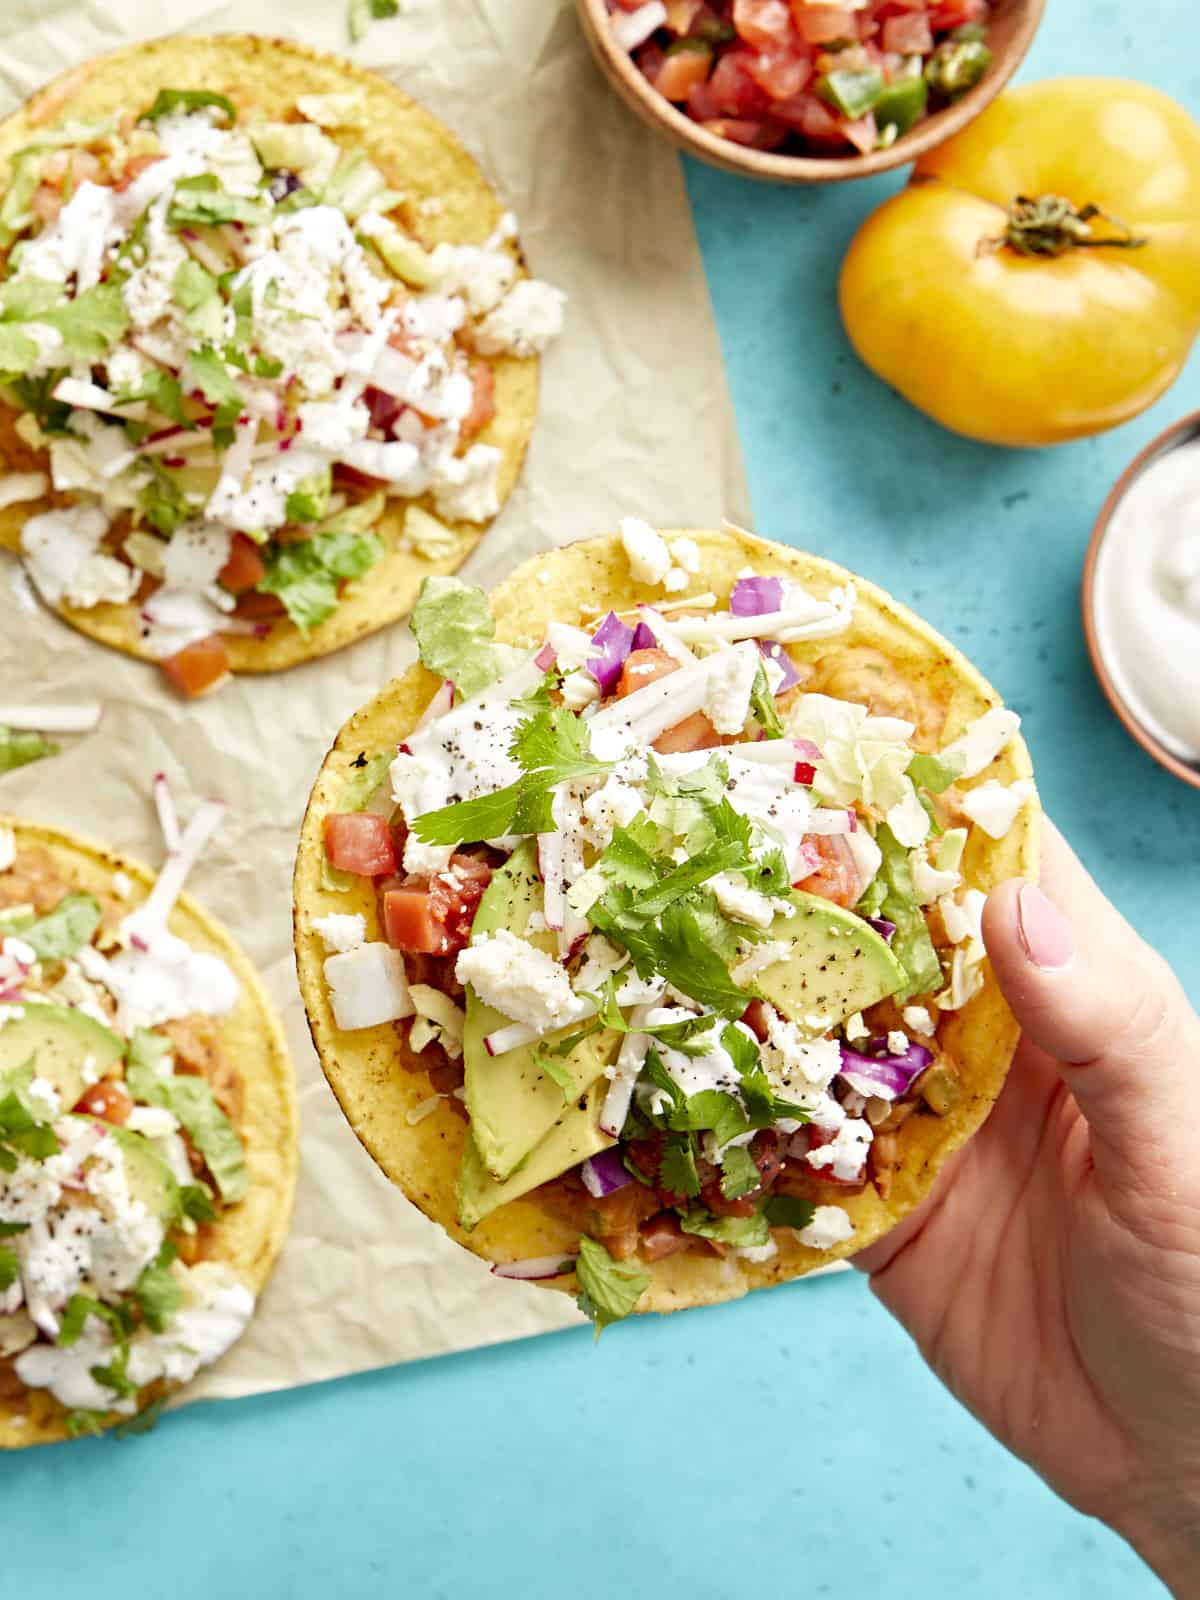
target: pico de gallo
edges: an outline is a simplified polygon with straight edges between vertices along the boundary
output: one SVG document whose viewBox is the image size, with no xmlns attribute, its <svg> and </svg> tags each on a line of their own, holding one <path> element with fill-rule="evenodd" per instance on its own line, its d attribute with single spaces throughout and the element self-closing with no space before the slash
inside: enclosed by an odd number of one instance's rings
<svg viewBox="0 0 1200 1600">
<path fill-rule="evenodd" d="M 985 36 L 990 8 L 986 0 L 680 0 L 607 0 L 614 37 L 657 91 L 712 134 L 755 149 L 829 156 L 887 148 L 930 112 L 953 102 L 980 80 L 992 62 Z"/>
<path fill-rule="evenodd" d="M 165 88 L 138 114 L 40 127 L 11 159 L 0 204 L 0 395 L 14 414 L 6 454 L 24 470 L 0 474 L 0 504 L 30 503 L 20 548 L 33 583 L 47 603 L 82 611 L 114 604 L 132 609 L 141 645 L 185 695 L 205 693 L 228 675 L 228 636 L 264 637 L 291 624 L 307 635 L 335 612 L 348 585 L 363 581 L 394 546 L 434 561 L 462 546 L 461 529 L 488 522 L 499 510 L 500 447 L 479 437 L 495 415 L 494 368 L 498 356 L 534 357 L 559 333 L 564 298 L 556 288 L 521 275 L 511 214 L 478 244 L 422 243 L 437 197 L 413 201 L 353 143 L 366 113 L 357 94 L 299 95 L 293 119 L 275 122 L 217 92 Z M 402 535 L 378 530 L 389 496 L 409 501 Z"/>
<path fill-rule="evenodd" d="M 602 1323 L 635 1308 L 657 1261 L 685 1250 L 758 1263 L 773 1258 L 785 1233 L 811 1248 L 844 1254 L 855 1228 L 842 1200 L 869 1185 L 888 1197 L 906 1120 L 947 1114 L 962 1092 L 958 1064 L 939 1038 L 939 1019 L 967 1004 L 982 986 L 981 892 L 963 874 L 964 850 L 973 827 L 1000 839 L 1035 798 L 1031 783 L 980 778 L 1017 732 L 1018 716 L 997 706 L 944 743 L 946 706 L 923 701 L 874 649 L 839 643 L 856 613 L 852 585 L 819 599 L 785 576 L 744 572 L 723 604 L 704 590 L 697 543 L 625 518 L 621 538 L 632 579 L 662 591 L 662 601 L 603 616 L 591 630 L 553 621 L 532 649 L 499 645 L 485 595 L 451 578 L 428 578 L 411 620 L 424 664 L 442 680 L 422 719 L 399 747 L 359 751 L 323 821 L 325 890 L 370 880 L 376 895 L 375 937 L 362 910 L 316 915 L 330 1011 L 339 1030 L 395 1025 L 404 1066 L 427 1076 L 431 1092 L 408 1120 L 448 1110 L 469 1121 L 459 1182 L 459 1224 L 468 1231 L 503 1204 L 530 1196 L 580 1231 L 577 1253 L 500 1265 L 507 1277 L 577 1276 L 583 1309 Z M 828 639 L 817 659 L 794 660 L 789 644 Z"/>
<path fill-rule="evenodd" d="M 217 1226 L 246 1197 L 251 1183 L 244 1140 L 247 1111 L 243 1066 L 226 1048 L 220 1026 L 240 998 L 237 977 L 222 957 L 192 947 L 166 925 L 187 873 L 224 812 L 219 803 L 205 803 L 182 829 L 164 779 L 154 789 L 171 859 L 147 896 L 119 867 L 97 893 L 72 881 L 69 839 L 57 850 L 22 839 L 20 829 L 0 823 L 0 1418 L 25 1417 L 33 1394 L 58 1401 L 67 1433 L 93 1432 L 145 1408 L 223 1354 L 242 1333 L 254 1309 L 255 1295 L 221 1254 Z"/>
</svg>

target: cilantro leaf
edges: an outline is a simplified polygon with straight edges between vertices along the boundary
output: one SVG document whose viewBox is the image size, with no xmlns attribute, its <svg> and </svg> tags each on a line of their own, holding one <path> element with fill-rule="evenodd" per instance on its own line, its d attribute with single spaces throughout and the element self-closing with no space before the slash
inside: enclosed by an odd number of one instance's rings
<svg viewBox="0 0 1200 1600">
<path fill-rule="evenodd" d="M 0 1246 L 0 1293 L 6 1291 L 17 1279 L 19 1275 L 19 1261 L 15 1250 L 7 1246 Z"/>
<path fill-rule="evenodd" d="M 801 1230 L 811 1223 L 815 1209 L 812 1203 L 788 1195 L 772 1195 L 766 1203 L 765 1212 L 767 1220 L 771 1227 L 787 1227 Z"/>
<path fill-rule="evenodd" d="M 580 1240 L 576 1271 L 581 1292 L 577 1300 L 580 1310 L 594 1322 L 598 1334 L 603 1328 L 633 1312 L 641 1295 L 649 1284 L 649 1277 L 635 1261 L 616 1261 L 602 1245 L 585 1234 Z"/>
<path fill-rule="evenodd" d="M 35 377 L 23 377 L 8 384 L 20 409 L 32 415 L 43 433 L 57 436 L 70 432 L 68 425 L 71 409 L 68 405 L 53 398 L 53 391 L 66 372 L 57 370 Z"/>
<path fill-rule="evenodd" d="M 784 733 L 775 698 L 768 681 L 764 665 L 760 662 L 754 680 L 751 693 L 751 710 L 756 720 L 769 739 L 782 738 Z"/>
<path fill-rule="evenodd" d="M 28 1089 L 33 1077 L 33 1059 L 19 1068 L 10 1070 L 0 1081 L 4 1086 L 4 1093 L 0 1097 L 0 1171 L 13 1172 L 22 1156 L 37 1161 L 43 1161 L 60 1152 L 60 1144 L 51 1126 L 33 1106 L 28 1095 Z"/>
<path fill-rule="evenodd" d="M 647 1052 L 641 1071 L 641 1076 L 668 1097 L 672 1113 L 682 1113 L 686 1099 L 684 1092 L 667 1070 L 657 1050 L 652 1048 Z"/>
<path fill-rule="evenodd" d="M 114 1430 L 115 1437 L 122 1440 L 147 1433 L 155 1427 L 161 1418 L 167 1401 L 167 1396 L 159 1396 L 135 1414 L 122 1422 Z"/>
<path fill-rule="evenodd" d="M 162 88 L 158 93 L 152 105 L 140 115 L 138 121 L 154 121 L 163 116 L 179 112 L 188 113 L 207 107 L 213 107 L 223 112 L 231 126 L 237 123 L 237 114 L 234 104 L 226 96 L 207 90 L 197 90 Z"/>
<path fill-rule="evenodd" d="M 257 586 L 259 592 L 274 594 L 281 599 L 292 621 L 305 633 L 326 619 L 337 607 L 341 581 L 360 577 L 382 558 L 385 552 L 382 540 L 374 533 L 341 533 L 330 531 L 280 546 L 268 564 L 266 574 Z"/>
<path fill-rule="evenodd" d="M 126 1302 L 111 1305 L 76 1292 L 69 1300 L 60 1320 L 59 1330 L 55 1343 L 62 1348 L 68 1348 L 77 1343 L 84 1330 L 87 1319 L 94 1316 L 107 1326 L 118 1344 L 128 1341 L 136 1328 L 131 1308 Z"/>
<path fill-rule="evenodd" d="M 63 305 L 42 312 L 38 320 L 58 330 L 68 352 L 82 360 L 94 361 L 102 358 L 121 338 L 128 329 L 129 319 L 119 287 L 111 284 L 97 284 Z"/>
<path fill-rule="evenodd" d="M 668 1139 L 664 1145 L 659 1168 L 659 1182 L 661 1187 L 686 1198 L 696 1198 L 700 1192 L 700 1184 L 696 1164 L 694 1142 L 690 1136 Z"/>
<path fill-rule="evenodd" d="M 6 382 L 25 374 L 38 360 L 39 348 L 35 341 L 15 326 L 0 323 L 0 375 Z"/>
<path fill-rule="evenodd" d="M 178 1191 L 180 1216 L 198 1224 L 213 1222 L 217 1219 L 217 1212 L 208 1188 L 201 1184 L 182 1185 Z"/>
<path fill-rule="evenodd" d="M 58 754 L 61 747 L 41 734 L 29 731 L 15 730 L 0 726 L 0 773 L 7 772 L 38 760 Z"/>
<path fill-rule="evenodd" d="M 107 1413 L 78 1407 L 68 1412 L 64 1421 L 65 1428 L 70 1438 L 78 1438 L 84 1435 L 100 1436 L 104 1431 Z"/>
<path fill-rule="evenodd" d="M 929 934 L 923 910 L 918 903 L 913 884 L 909 854 L 886 824 L 881 824 L 875 835 L 883 857 L 879 876 L 887 885 L 879 913 L 897 926 L 891 942 L 892 951 L 906 971 L 908 982 L 895 996 L 896 1002 L 937 989 L 942 983 L 941 965 Z"/>
<path fill-rule="evenodd" d="M 6 1222 L 0 1221 L 0 1238 L 15 1237 L 29 1230 L 29 1224 L 22 1222 Z"/>
<path fill-rule="evenodd" d="M 656 872 L 657 887 L 651 891 L 640 894 L 632 904 L 616 915 L 617 926 L 640 928 L 648 922 L 657 921 L 672 904 L 680 900 L 720 872 L 749 864 L 749 858 L 742 843 L 735 839 L 710 846 L 663 875 Z"/>
<path fill-rule="evenodd" d="M 588 919 L 615 943 L 629 950 L 640 977 L 663 976 L 670 984 L 706 1008 L 722 1016 L 739 1017 L 753 997 L 735 984 L 721 955 L 712 947 L 711 936 L 703 930 L 691 903 L 678 900 L 667 907 L 657 924 L 633 929 L 609 916 L 601 906 L 592 908 Z"/>
<path fill-rule="evenodd" d="M 414 821 L 413 830 L 424 843 L 451 844 L 498 837 L 511 833 L 529 834 L 553 830 L 552 791 L 557 784 L 580 777 L 603 775 L 613 764 L 599 761 L 590 753 L 587 725 L 564 706 L 552 710 L 540 711 L 519 725 L 513 738 L 512 753 L 526 770 L 520 779 L 498 792 L 426 813 Z"/>
<path fill-rule="evenodd" d="M 941 794 L 961 775 L 965 766 L 965 757 L 956 753 L 946 757 L 927 753 L 919 753 L 912 758 L 906 770 L 906 774 L 916 786 L 934 794 Z"/>
<path fill-rule="evenodd" d="M 735 1096 L 722 1090 L 708 1089 L 689 1096 L 682 1111 L 674 1111 L 669 1118 L 672 1129 L 694 1131 L 711 1130 L 719 1146 L 727 1145 L 730 1140 L 748 1131 L 750 1124 L 744 1108 Z"/>
<path fill-rule="evenodd" d="M 23 938 L 34 950 L 40 961 L 47 962 L 69 959 L 91 941 L 101 923 L 100 905 L 92 895 L 84 893 L 68 894 L 52 911 L 38 920 L 24 933 Z"/>
<path fill-rule="evenodd" d="M 167 1240 L 155 1261 L 146 1267 L 139 1276 L 133 1292 L 145 1323 L 154 1334 L 164 1332 L 173 1315 L 184 1303 L 184 1293 L 181 1284 L 170 1269 L 176 1255 L 175 1247 Z"/>
<path fill-rule="evenodd" d="M 110 1389 L 118 1400 L 131 1399 L 138 1393 L 138 1385 L 129 1378 L 127 1369 L 130 1351 L 128 1344 L 117 1346 L 112 1361 L 106 1365 L 97 1365 L 90 1368 L 90 1374 L 96 1382 Z"/>
<path fill-rule="evenodd" d="M 183 407 L 183 391 L 178 379 L 171 374 L 160 369 L 155 369 L 147 373 L 140 385 L 122 391 L 114 397 L 114 406 L 121 407 L 131 403 L 145 401 L 169 420 L 192 430 L 197 425 L 187 417 Z"/>
<path fill-rule="evenodd" d="M 22 322 L 38 319 L 48 310 L 59 304 L 67 292 L 58 284 L 49 280 L 34 278 L 12 279 L 0 286 L 0 322 Z"/>
<path fill-rule="evenodd" d="M 759 1170 L 749 1149 L 744 1146 L 730 1146 L 721 1155 L 721 1191 L 724 1198 L 730 1200 L 740 1198 L 752 1192 L 760 1186 L 761 1180 Z"/>
</svg>

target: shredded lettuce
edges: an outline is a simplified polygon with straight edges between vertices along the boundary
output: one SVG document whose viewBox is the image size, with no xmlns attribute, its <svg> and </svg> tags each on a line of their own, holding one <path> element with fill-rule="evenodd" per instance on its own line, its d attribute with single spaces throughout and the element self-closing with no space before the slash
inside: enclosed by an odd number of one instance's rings
<svg viewBox="0 0 1200 1600">
<path fill-rule="evenodd" d="M 12 162 L 10 180 L 0 201 L 0 249 L 7 249 L 34 220 L 31 203 L 40 181 L 41 152 L 28 151 L 15 156 Z"/>
<path fill-rule="evenodd" d="M 99 903 L 92 895 L 84 893 L 68 894 L 51 912 L 42 917 L 21 935 L 43 962 L 66 960 L 90 943 L 100 924 L 101 914 Z"/>
<path fill-rule="evenodd" d="M 294 523 L 316 522 L 326 516 L 332 491 L 332 470 L 327 464 L 323 470 L 301 481 L 286 498 L 286 515 L 289 522 Z"/>
<path fill-rule="evenodd" d="M 152 122 L 163 116 L 179 113 L 188 113 L 208 107 L 213 107 L 223 112 L 231 126 L 237 123 L 237 113 L 234 104 L 225 96 L 213 91 L 163 88 L 158 93 L 152 105 L 140 115 L 139 120 Z"/>
<path fill-rule="evenodd" d="M 0 774 L 58 753 L 61 747 L 38 732 L 15 730 L 0 726 Z"/>
<path fill-rule="evenodd" d="M 138 1029 L 132 1037 L 128 1053 L 127 1086 L 137 1102 L 168 1109 L 182 1125 L 210 1171 L 224 1202 L 232 1205 L 245 1196 L 249 1181 L 243 1145 L 236 1129 L 217 1104 L 208 1080 L 194 1074 L 159 1076 L 158 1067 L 172 1048 L 169 1040 L 151 1031 Z"/>
<path fill-rule="evenodd" d="M 356 534 L 327 531 L 280 547 L 270 561 L 266 574 L 257 586 L 259 591 L 277 595 L 282 601 L 292 621 L 306 633 L 328 617 L 336 609 L 341 581 L 362 577 L 384 554 L 384 542 L 374 533 Z"/>
<path fill-rule="evenodd" d="M 883 856 L 879 877 L 887 887 L 878 913 L 897 927 L 891 943 L 891 950 L 906 971 L 908 982 L 894 997 L 898 1003 L 915 995 L 928 993 L 940 987 L 942 980 L 941 966 L 914 889 L 909 853 L 885 823 L 877 829 L 876 839 Z"/>
<path fill-rule="evenodd" d="M 459 699 L 471 698 L 512 668 L 521 653 L 494 642 L 495 626 L 484 591 L 451 576 L 432 575 L 425 578 L 409 622 L 424 666 L 454 683 Z"/>
<path fill-rule="evenodd" d="M 766 1216 L 760 1211 L 748 1217 L 715 1217 L 702 1208 L 694 1208 L 680 1217 L 680 1226 L 684 1232 L 705 1237 L 735 1248 L 759 1247 L 770 1241 L 770 1226 Z"/>
<path fill-rule="evenodd" d="M 259 201 L 231 194 L 223 189 L 215 175 L 207 173 L 195 177 L 182 179 L 176 184 L 167 219 L 171 228 L 216 226 L 236 222 L 249 226 L 259 225 L 269 220 L 268 208 Z"/>
</svg>

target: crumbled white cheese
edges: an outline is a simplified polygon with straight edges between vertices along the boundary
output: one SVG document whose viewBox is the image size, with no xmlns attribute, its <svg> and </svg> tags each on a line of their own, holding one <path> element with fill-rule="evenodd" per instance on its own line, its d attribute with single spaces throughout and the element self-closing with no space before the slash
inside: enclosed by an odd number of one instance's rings
<svg viewBox="0 0 1200 1600">
<path fill-rule="evenodd" d="M 514 284 L 518 267 L 510 250 L 442 243 L 436 246 L 431 255 L 431 268 L 435 275 L 439 290 L 443 293 L 464 295 L 474 316 L 483 316 L 493 311 L 502 301 Z"/>
<path fill-rule="evenodd" d="M 857 1118 L 848 1117 L 838 1128 L 833 1140 L 806 1152 L 805 1159 L 814 1170 L 821 1171 L 829 1170 L 834 1178 L 842 1181 L 853 1182 L 861 1176 L 873 1138 L 873 1131 L 869 1123 Z"/>
<path fill-rule="evenodd" d="M 364 943 L 366 936 L 365 916 L 359 914 L 332 913 L 313 919 L 313 929 L 322 940 L 329 953 L 344 953 Z"/>
<path fill-rule="evenodd" d="M 732 735 L 741 732 L 750 710 L 750 699 L 761 658 L 756 646 L 752 641 L 744 641 L 714 656 L 708 678 L 704 711 L 718 734 Z"/>
<path fill-rule="evenodd" d="M 432 486 L 435 505 L 440 514 L 453 520 L 481 523 L 496 515 L 500 505 L 498 481 L 503 455 L 498 447 L 476 443 L 462 456 L 450 457 L 439 469 Z"/>
<path fill-rule="evenodd" d="M 163 578 L 168 587 L 203 592 L 213 586 L 229 558 L 232 542 L 232 534 L 229 529 L 212 523 L 182 523 L 176 530 L 162 552 Z"/>
<path fill-rule="evenodd" d="M 652 587 L 658 587 L 671 569 L 672 561 L 665 540 L 647 523 L 635 517 L 623 517 L 620 522 L 620 535 L 634 581 Z"/>
<path fill-rule="evenodd" d="M 700 569 L 700 551 L 696 541 L 685 535 L 670 541 L 669 547 L 670 553 L 677 567 L 688 575 L 696 575 Z"/>
<path fill-rule="evenodd" d="M 845 1210 L 837 1206 L 817 1206 L 814 1211 L 812 1219 L 806 1227 L 795 1231 L 799 1243 L 815 1249 L 827 1249 L 850 1238 L 854 1232 L 853 1224 Z"/>
<path fill-rule="evenodd" d="M 926 1007 L 918 1005 L 907 1005 L 902 1012 L 902 1019 L 907 1027 L 913 1032 L 928 1037 L 932 1036 L 935 1031 L 935 1024 L 931 1015 Z"/>
<path fill-rule="evenodd" d="M 706 887 L 714 893 L 720 910 L 729 918 L 765 929 L 769 927 L 786 904 L 750 888 L 741 874 L 731 871 L 721 873 L 708 880 Z"/>
<path fill-rule="evenodd" d="M 499 929 L 460 952 L 454 971 L 459 982 L 471 986 L 483 1001 L 507 1017 L 544 1032 L 580 1019 L 585 1004 L 573 993 L 567 971 L 547 953 L 515 936 L 508 929 Z"/>
<path fill-rule="evenodd" d="M 563 292 L 540 280 L 522 279 L 513 285 L 502 302 L 491 311 L 476 328 L 475 345 L 482 354 L 511 353 L 523 359 L 544 351 L 562 331 L 566 298 Z"/>
<path fill-rule="evenodd" d="M 100 506 L 80 504 L 48 511 L 25 521 L 21 541 L 27 572 L 47 603 L 89 607 L 106 600 L 122 604 L 131 598 L 140 581 L 140 574 L 97 548 L 109 527 L 109 518 Z"/>
</svg>

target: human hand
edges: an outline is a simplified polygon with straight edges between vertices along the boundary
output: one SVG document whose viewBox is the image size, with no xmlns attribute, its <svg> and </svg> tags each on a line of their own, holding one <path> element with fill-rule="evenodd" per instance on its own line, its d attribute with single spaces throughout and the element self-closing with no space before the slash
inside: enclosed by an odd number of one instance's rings
<svg viewBox="0 0 1200 1600">
<path fill-rule="evenodd" d="M 1200 1593 L 1200 1085 L 1200 1022 L 1168 967 L 1120 917 L 1052 826 L 1045 824 L 1042 889 L 1009 881 L 989 896 L 983 931 L 994 971 L 1024 1032 L 1008 1080 L 987 1124 L 954 1160 L 923 1207 L 854 1262 L 871 1274 L 872 1289 L 910 1332 L 931 1368 L 1000 1441 L 1030 1464 L 1063 1498 L 1121 1532 L 1179 1595 Z"/>
</svg>

